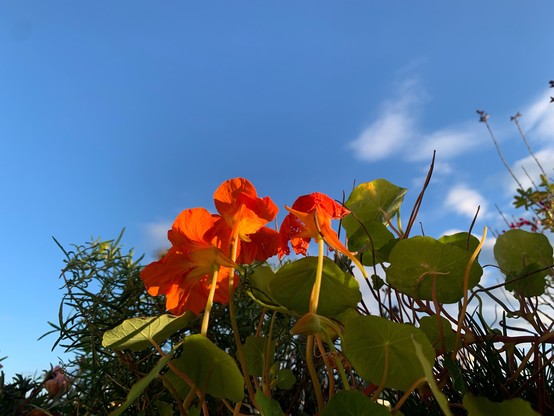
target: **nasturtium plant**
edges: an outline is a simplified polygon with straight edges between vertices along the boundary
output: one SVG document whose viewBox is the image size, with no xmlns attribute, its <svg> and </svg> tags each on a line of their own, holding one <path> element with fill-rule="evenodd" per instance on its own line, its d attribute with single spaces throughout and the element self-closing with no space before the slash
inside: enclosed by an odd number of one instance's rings
<svg viewBox="0 0 554 416">
<path fill-rule="evenodd" d="M 388 260 L 388 255 L 394 244 L 395 238 L 391 231 L 387 228 L 386 224 L 394 219 L 392 218 L 399 213 L 400 206 L 406 193 L 407 189 L 396 186 L 383 179 L 376 180 L 358 185 L 351 193 L 345 204 L 352 213 L 343 219 L 342 224 L 346 231 L 348 239 L 348 248 L 354 252 L 360 252 L 363 265 L 373 265 Z"/>
<path fill-rule="evenodd" d="M 338 415 L 345 416 L 390 416 L 391 414 L 385 406 L 375 403 L 361 392 L 353 390 L 341 391 L 334 395 L 326 406 L 321 416 L 334 416 Z"/>
<path fill-rule="evenodd" d="M 545 278 L 550 273 L 553 262 L 553 249 L 547 237 L 543 234 L 533 233 L 524 230 L 517 229 L 510 230 L 498 237 L 494 247 L 494 256 L 501 270 L 506 276 L 506 288 L 519 294 L 526 297 L 543 295 L 546 283 Z"/>
<path fill-rule="evenodd" d="M 468 416 L 488 416 L 492 415 L 513 416 L 539 416 L 539 413 L 532 409 L 531 404 L 520 398 L 509 399 L 502 402 L 494 402 L 485 397 L 476 396 L 468 392 L 463 398 L 463 406 L 468 412 Z"/>
<path fill-rule="evenodd" d="M 58 329 L 69 346 L 86 345 L 86 353 L 78 358 L 79 371 L 90 376 L 90 384 L 75 384 L 73 391 L 59 366 L 46 373 L 43 385 L 55 401 L 58 393 L 64 390 L 73 403 L 82 403 L 75 413 L 97 414 L 108 411 L 149 416 L 172 414 L 256 414 L 278 416 L 286 414 L 327 415 L 453 414 L 464 407 L 473 416 L 492 413 L 535 415 L 529 403 L 511 397 L 516 390 L 542 414 L 554 413 L 554 375 L 549 347 L 550 315 L 539 309 L 544 303 L 525 297 L 543 294 L 552 264 L 552 246 L 545 236 L 512 230 L 498 237 L 494 255 L 506 278 L 506 288 L 519 294 L 519 311 L 503 304 L 496 292 L 504 285 L 478 286 L 483 272 L 477 257 L 487 234 L 485 228 L 481 242 L 467 231 L 435 238 L 420 236 L 408 238 L 424 192 L 418 198 L 404 232 L 399 211 L 407 190 L 380 179 L 356 186 L 344 204 L 318 191 L 298 197 L 288 210 L 278 230 L 272 228 L 278 209 L 269 197 L 259 197 L 253 185 L 243 177 L 225 181 L 214 193 L 215 214 L 204 208 L 183 209 L 167 234 L 171 246 L 166 254 L 142 269 L 125 259 L 115 267 L 111 262 L 119 252 L 108 243 L 96 243 L 86 260 L 66 252 L 68 265 L 63 274 L 69 293 L 62 304 L 81 309 L 64 320 L 61 309 Z M 514 334 L 504 318 L 493 331 L 483 311 L 490 296 L 510 319 L 524 318 L 534 334 Z M 79 396 L 87 385 L 100 387 L 104 400 L 92 406 Z M 91 292 L 93 278 L 105 279 L 100 296 Z M 109 305 L 97 303 L 116 293 L 118 300 Z M 118 360 L 116 366 L 101 366 L 110 360 Z M 338 232 L 341 219 L 347 236 Z M 122 282 L 112 282 L 117 273 Z M 127 366 L 123 376 L 116 373 Z"/>
<path fill-rule="evenodd" d="M 384 179 L 377 179 L 370 182 L 360 184 L 353 190 L 344 205 L 355 215 L 350 215 L 343 219 L 343 225 L 348 232 L 352 232 L 361 225 L 354 216 L 359 220 L 366 221 L 375 221 L 385 223 L 392 219 L 398 213 L 407 190 L 397 186 Z"/>
<path fill-rule="evenodd" d="M 266 366 L 274 364 L 268 360 L 268 357 L 273 357 L 275 353 L 275 348 L 272 342 L 271 344 L 268 338 L 260 336 L 248 336 L 244 345 L 243 348 L 248 375 L 260 376 L 264 373 Z"/>
<path fill-rule="evenodd" d="M 262 391 L 258 391 L 255 396 L 258 403 L 261 409 L 262 416 L 284 416 L 284 414 L 280 407 L 279 403 L 277 401 L 273 400 L 265 395 L 264 395 Z"/>
<path fill-rule="evenodd" d="M 440 237 L 438 241 L 442 242 L 442 243 L 455 246 L 463 249 L 468 251 L 472 253 L 476 250 L 480 242 L 478 238 L 473 235 L 466 232 L 459 232 L 457 233 Z"/>
<path fill-rule="evenodd" d="M 270 283 L 271 292 L 276 300 L 282 305 L 301 314 L 308 312 L 309 308 L 309 301 L 317 272 L 317 257 L 306 257 L 285 265 L 277 271 L 275 278 Z M 332 317 L 351 308 L 355 308 L 361 299 L 361 294 L 357 280 L 350 274 L 341 270 L 330 258 L 325 258 L 323 262 L 323 269 L 318 314 L 325 316 Z"/>
<path fill-rule="evenodd" d="M 466 269 L 471 260 L 472 252 L 453 245 L 443 243 L 430 237 L 417 236 L 399 241 L 392 250 L 389 257 L 390 265 L 386 273 L 387 282 L 397 290 L 416 299 L 431 300 L 435 299 L 441 303 L 456 303 L 464 296 L 464 281 L 466 274 Z M 467 283 L 468 290 L 479 284 L 482 273 L 482 267 L 475 260 L 470 268 Z"/>
<path fill-rule="evenodd" d="M 411 325 L 392 322 L 384 318 L 375 316 L 361 316 L 348 321 L 345 327 L 342 341 L 345 354 L 361 377 L 372 383 L 404 391 L 409 389 L 416 380 L 425 376 L 424 370 L 418 360 L 414 358 L 414 348 L 412 340 L 412 336 L 418 341 L 422 348 L 422 352 L 429 362 L 434 362 L 435 352 L 423 331 Z"/>
<path fill-rule="evenodd" d="M 455 332 L 453 331 L 449 321 L 445 318 L 441 316 L 436 315 L 434 316 L 427 316 L 420 319 L 420 328 L 425 334 L 435 349 L 444 352 L 450 352 L 453 350 L 455 341 Z"/>
<path fill-rule="evenodd" d="M 271 290 L 271 283 L 275 277 L 275 272 L 268 266 L 260 266 L 255 268 L 248 277 L 247 293 L 253 300 L 262 306 L 285 313 L 289 312 L 286 308 L 280 305 L 277 300 L 275 300 Z"/>
<path fill-rule="evenodd" d="M 227 399 L 237 402 L 241 401 L 244 396 L 244 380 L 233 358 L 224 351 L 219 348 L 204 336 L 199 334 L 189 336 L 183 341 L 182 350 L 180 357 L 173 360 L 175 367 L 189 378 L 200 391 L 217 398 Z"/>
</svg>

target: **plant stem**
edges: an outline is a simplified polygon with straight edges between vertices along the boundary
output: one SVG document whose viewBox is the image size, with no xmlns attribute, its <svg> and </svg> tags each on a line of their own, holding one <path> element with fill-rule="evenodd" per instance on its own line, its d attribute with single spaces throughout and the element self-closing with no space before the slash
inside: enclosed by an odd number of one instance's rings
<svg viewBox="0 0 554 416">
<path fill-rule="evenodd" d="M 207 332 L 209 323 L 209 319 L 215 293 L 215 289 L 217 285 L 217 281 L 219 272 L 219 267 L 217 264 L 214 268 L 210 290 L 209 294 L 204 313 L 201 329 L 201 334 L 207 337 Z"/>
<path fill-rule="evenodd" d="M 234 301 L 234 277 L 235 269 L 231 268 L 229 276 L 229 308 L 231 324 L 234 338 L 237 349 L 237 355 L 239 360 L 245 383 L 250 399 L 256 408 L 260 410 L 257 405 L 253 388 L 250 378 L 247 372 L 247 368 L 237 323 Z M 231 246 L 231 259 L 234 263 L 237 259 L 238 245 L 238 235 L 235 235 Z"/>
<path fill-rule="evenodd" d="M 306 350 L 306 362 L 311 379 L 313 384 L 317 402 L 318 408 L 318 413 L 321 414 L 323 410 L 324 405 L 323 396 L 321 388 L 315 367 L 313 361 L 314 335 L 308 335 L 307 339 Z"/>
<path fill-rule="evenodd" d="M 342 381 L 344 390 L 350 390 L 350 386 L 342 363 L 340 355 L 335 361 L 338 371 Z M 336 353 L 337 351 L 334 344 L 331 339 L 327 336 L 326 337 L 326 341 L 330 348 L 331 352 Z"/>
<path fill-rule="evenodd" d="M 328 392 L 329 390 L 328 397 L 329 401 L 333 397 L 335 389 L 335 384 L 333 368 L 331 365 L 326 351 L 319 335 L 316 335 L 315 338 L 316 343 L 326 367 L 328 375 L 329 385 Z"/>
<path fill-rule="evenodd" d="M 315 367 L 313 361 L 314 337 L 313 335 L 308 335 L 306 347 L 306 362 L 312 382 L 317 401 L 319 415 L 321 414 L 324 406 L 323 396 Z M 323 269 L 324 245 L 324 240 L 320 235 L 317 239 L 318 247 L 318 260 L 315 280 L 311 294 L 309 308 L 309 312 L 316 314 L 318 305 Z"/>
<path fill-rule="evenodd" d="M 310 302 L 309 307 L 309 312 L 316 314 L 319 300 L 319 296 L 321 288 L 322 274 L 323 270 L 324 250 L 324 241 L 322 237 L 317 237 L 318 249 L 318 258 L 316 275 L 315 280 L 311 294 Z"/>
<path fill-rule="evenodd" d="M 484 227 L 483 234 L 480 242 L 478 246 L 473 253 L 467 266 L 465 271 L 464 280 L 464 296 L 462 306 L 460 311 L 455 340 L 453 349 L 451 357 L 454 361 L 455 358 L 461 343 L 461 336 L 462 326 L 464 321 L 467 308 L 468 304 L 468 293 L 469 277 L 472 266 L 478 255 L 485 241 L 487 233 L 487 229 L 488 228 Z"/>
</svg>

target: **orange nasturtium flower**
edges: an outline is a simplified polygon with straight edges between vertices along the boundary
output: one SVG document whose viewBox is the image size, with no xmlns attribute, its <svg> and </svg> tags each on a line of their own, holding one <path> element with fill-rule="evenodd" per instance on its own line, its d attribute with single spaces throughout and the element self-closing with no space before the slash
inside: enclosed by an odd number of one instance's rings
<svg viewBox="0 0 554 416">
<path fill-rule="evenodd" d="M 264 261 L 277 253 L 278 233 L 264 225 L 275 219 L 278 209 L 269 197 L 259 198 L 253 185 L 244 178 L 235 178 L 224 182 L 214 193 L 215 206 L 221 215 L 212 214 L 203 208 L 188 209 L 181 212 L 168 232 L 168 238 L 172 244 L 167 254 L 160 260 L 150 264 L 140 273 L 149 294 L 156 296 L 163 294 L 166 296 L 166 308 L 177 316 L 188 310 L 198 314 L 206 307 L 214 271 L 219 270 L 214 297 L 214 301 L 224 304 L 229 303 L 229 278 L 230 270 L 236 268 L 238 264 L 249 264 L 255 260 Z M 237 239 L 236 259 L 231 259 L 231 246 Z"/>
<path fill-rule="evenodd" d="M 278 232 L 264 225 L 274 220 L 278 212 L 278 208 L 269 197 L 259 198 L 253 184 L 243 178 L 236 178 L 225 181 L 214 193 L 214 202 L 217 210 L 221 215 L 224 224 L 220 224 L 221 227 L 230 229 L 230 238 L 234 241 L 237 237 L 237 262 L 241 264 L 248 264 L 255 260 L 263 262 L 277 253 L 278 239 Z"/>
<path fill-rule="evenodd" d="M 214 233 L 219 216 L 211 214 L 203 208 L 186 209 L 177 217 L 172 227 L 168 232 L 168 237 L 172 244 L 167 254 L 160 260 L 152 263 L 145 267 L 141 273 L 141 277 L 149 294 L 153 296 L 166 294 L 166 307 L 172 314 L 179 315 L 189 310 L 198 315 L 205 307 L 208 297 L 214 270 L 219 269 L 217 284 L 214 297 L 215 301 L 223 304 L 228 303 L 228 286 L 229 268 L 233 268 L 237 265 L 227 257 L 222 250 L 222 246 L 228 248 L 228 243 L 220 238 L 218 234 Z"/>
<path fill-rule="evenodd" d="M 339 239 L 337 233 L 331 228 L 331 220 L 343 218 L 351 212 L 323 193 L 316 192 L 311 194 L 300 196 L 291 207 L 285 206 L 290 213 L 285 218 L 281 226 L 279 234 L 279 243 L 278 252 L 279 258 L 290 253 L 289 240 L 295 253 L 306 255 L 310 240 L 315 239 L 322 238 L 329 247 L 349 257 L 361 270 L 364 275 L 366 274 L 362 265 L 356 257 L 342 243 Z"/>
</svg>

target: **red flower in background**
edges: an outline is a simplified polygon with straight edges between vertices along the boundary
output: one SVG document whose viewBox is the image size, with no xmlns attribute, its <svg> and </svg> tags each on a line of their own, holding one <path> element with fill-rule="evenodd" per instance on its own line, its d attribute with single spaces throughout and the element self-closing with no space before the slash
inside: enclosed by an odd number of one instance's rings
<svg viewBox="0 0 554 416">
<path fill-rule="evenodd" d="M 285 218 L 281 226 L 279 233 L 279 243 L 278 252 L 279 258 L 290 253 L 289 241 L 296 254 L 301 254 L 306 255 L 310 240 L 313 238 L 323 238 L 329 247 L 346 255 L 359 267 L 365 275 L 363 267 L 359 261 L 342 243 L 339 239 L 337 233 L 331 228 L 331 220 L 343 218 L 351 212 L 326 195 L 321 193 L 316 192 L 311 194 L 302 196 L 297 199 L 291 207 L 285 206 L 290 213 Z"/>
</svg>

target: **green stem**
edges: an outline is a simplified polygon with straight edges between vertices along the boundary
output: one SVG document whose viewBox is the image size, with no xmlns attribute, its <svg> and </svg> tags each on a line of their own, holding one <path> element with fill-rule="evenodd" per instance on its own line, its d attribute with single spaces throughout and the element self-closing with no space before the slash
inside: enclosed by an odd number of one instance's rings
<svg viewBox="0 0 554 416">
<path fill-rule="evenodd" d="M 314 336 L 309 334 L 307 338 L 306 351 L 306 361 L 309 373 L 314 387 L 314 391 L 316 396 L 318 408 L 318 413 L 322 414 L 324 406 L 323 396 L 319 382 L 317 374 L 313 361 Z"/>
<path fill-rule="evenodd" d="M 459 319 L 456 334 L 453 350 L 451 356 L 452 359 L 455 359 L 461 344 L 461 335 L 462 327 L 466 312 L 468 304 L 468 295 L 469 275 L 474 262 L 476 259 L 485 241 L 487 233 L 487 229 L 488 228 L 484 227 L 483 235 L 478 246 L 474 251 L 466 268 L 464 278 L 464 294 L 462 306 L 459 315 Z"/>
<path fill-rule="evenodd" d="M 214 268 L 212 280 L 209 294 L 204 313 L 201 329 L 201 334 L 207 337 L 207 332 L 209 323 L 209 319 L 210 315 L 216 288 L 219 271 L 219 267 L 217 264 Z"/>
<path fill-rule="evenodd" d="M 311 294 L 309 309 L 309 312 L 316 314 L 319 300 L 319 296 L 321 288 L 322 275 L 323 271 L 324 249 L 324 239 L 320 237 L 317 238 L 318 248 L 318 259 L 316 275 L 315 280 Z"/>
<path fill-rule="evenodd" d="M 317 401 L 319 414 L 321 414 L 324 406 L 323 395 L 315 367 L 313 362 L 314 336 L 310 334 L 307 338 L 306 353 L 306 362 L 313 386 Z M 322 277 L 323 267 L 324 245 L 324 241 L 322 237 L 317 237 L 318 249 L 318 260 L 315 280 L 311 295 L 309 307 L 309 312 L 316 314 L 318 305 Z"/>
<path fill-rule="evenodd" d="M 237 349 L 237 355 L 239 360 L 245 383 L 250 399 L 256 408 L 258 408 L 253 387 L 249 376 L 247 370 L 246 362 L 241 341 L 237 322 L 234 301 L 234 277 L 235 269 L 231 268 L 229 276 L 229 308 L 231 324 L 234 338 Z M 238 235 L 236 235 L 233 240 L 231 248 L 231 259 L 234 263 L 237 259 L 238 245 Z"/>
<path fill-rule="evenodd" d="M 335 361 L 340 377 L 342 381 L 344 390 L 350 390 L 350 386 L 345 372 L 342 363 L 340 355 Z M 331 339 L 325 334 L 326 339 L 325 340 L 329 346 L 331 352 L 336 353 L 337 351 Z"/>
</svg>

